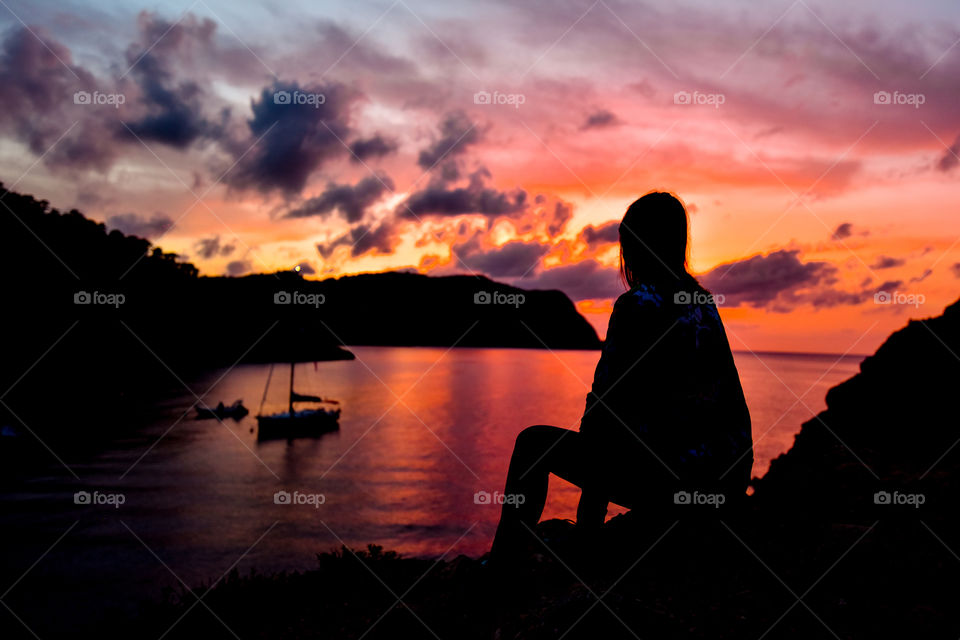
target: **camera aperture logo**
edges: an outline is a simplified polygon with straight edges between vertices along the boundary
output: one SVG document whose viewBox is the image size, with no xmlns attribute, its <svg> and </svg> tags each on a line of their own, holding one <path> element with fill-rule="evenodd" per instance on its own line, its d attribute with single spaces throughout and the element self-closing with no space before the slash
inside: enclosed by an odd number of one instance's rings
<svg viewBox="0 0 960 640">
<path fill-rule="evenodd" d="M 290 492 L 284 490 L 276 491 L 273 497 L 274 504 L 283 505 L 311 506 L 316 509 L 321 505 L 325 503 L 325 494 L 304 493 L 297 490 Z"/>
<path fill-rule="evenodd" d="M 299 90 L 291 91 L 282 90 L 274 92 L 273 97 L 274 103 L 280 105 L 308 105 L 318 109 L 320 105 L 325 104 L 326 100 L 325 95 L 321 93 L 303 92 Z"/>
<path fill-rule="evenodd" d="M 97 91 L 90 92 L 81 90 L 74 93 L 73 98 L 74 104 L 99 106 L 103 105 L 112 106 L 117 109 L 126 102 L 125 94 L 119 93 L 104 93 Z"/>
<path fill-rule="evenodd" d="M 525 496 L 522 494 L 505 494 L 495 491 L 492 493 L 481 490 L 474 493 L 474 503 L 480 505 L 509 505 L 518 506 L 525 503 Z"/>
<path fill-rule="evenodd" d="M 704 493 L 697 491 L 690 492 L 686 491 L 679 491 L 674 494 L 674 503 L 678 505 L 687 505 L 710 506 L 718 508 L 725 503 L 727 497 L 722 493 Z"/>
<path fill-rule="evenodd" d="M 724 304 L 725 298 L 723 294 L 713 294 L 701 291 L 695 291 L 691 292 L 685 291 L 679 291 L 674 294 L 674 303 L 680 305 L 711 305 L 718 306 Z"/>
<path fill-rule="evenodd" d="M 891 305 L 895 304 L 902 305 L 911 305 L 917 308 L 925 303 L 926 300 L 924 294 L 909 294 L 896 291 L 892 292 L 882 291 L 877 291 L 874 296 L 874 304 L 880 304 Z"/>
<path fill-rule="evenodd" d="M 74 504 L 79 505 L 106 505 L 118 508 L 125 503 L 126 499 L 124 494 L 120 493 L 106 493 L 98 491 L 89 492 L 87 491 L 79 491 L 74 493 L 73 498 Z"/>
<path fill-rule="evenodd" d="M 482 291 L 474 293 L 474 304 L 481 305 L 511 305 L 516 308 L 525 303 L 525 295 L 521 293 L 512 293 L 508 294 L 497 291 L 492 292 Z"/>
<path fill-rule="evenodd" d="M 889 492 L 887 491 L 874 492 L 874 504 L 879 505 L 911 506 L 917 508 L 924 504 L 926 500 L 925 495 L 921 493 L 902 493 L 898 491 Z"/>
<path fill-rule="evenodd" d="M 903 93 L 899 91 L 890 92 L 881 90 L 874 93 L 873 98 L 874 104 L 887 106 L 891 105 L 904 106 L 912 106 L 917 109 L 926 102 L 925 94 L 919 93 Z"/>
<path fill-rule="evenodd" d="M 308 294 L 296 291 L 291 292 L 283 291 L 279 291 L 274 294 L 274 304 L 283 305 L 308 305 L 316 308 L 325 303 L 325 295 L 313 293 Z"/>
<path fill-rule="evenodd" d="M 125 303 L 125 295 L 121 293 L 108 293 L 96 291 L 92 292 L 82 291 L 78 291 L 74 293 L 73 302 L 78 305 L 98 305 L 113 306 L 116 308 Z"/>
<path fill-rule="evenodd" d="M 518 93 L 504 93 L 497 91 L 491 93 L 482 89 L 473 95 L 474 104 L 481 105 L 501 105 L 512 106 L 516 109 L 519 109 L 520 105 L 525 104 L 526 99 L 524 94 Z"/>
<path fill-rule="evenodd" d="M 679 105 L 708 106 L 712 106 L 717 109 L 726 102 L 725 94 L 719 93 L 706 93 L 698 91 L 688 92 L 690 91 L 679 91 L 674 94 L 673 99 L 674 104 Z"/>
</svg>

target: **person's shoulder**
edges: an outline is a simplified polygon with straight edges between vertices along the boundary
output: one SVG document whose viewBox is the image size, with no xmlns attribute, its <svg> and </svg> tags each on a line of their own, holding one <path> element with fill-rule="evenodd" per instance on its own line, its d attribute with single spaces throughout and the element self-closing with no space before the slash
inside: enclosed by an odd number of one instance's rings
<svg viewBox="0 0 960 640">
<path fill-rule="evenodd" d="M 680 323 L 693 323 L 699 326 L 712 325 L 723 325 L 717 307 L 718 301 L 722 301 L 722 296 L 716 296 L 701 285 L 692 277 L 683 291 L 679 291 L 674 294 L 675 309 Z"/>
<path fill-rule="evenodd" d="M 722 304 L 724 297 L 722 294 L 715 294 L 701 285 L 700 283 L 694 280 L 699 296 L 700 307 L 709 318 L 717 323 L 721 322 L 718 309 L 718 304 Z"/>
<path fill-rule="evenodd" d="M 655 285 L 645 284 L 641 284 L 632 288 L 619 296 L 614 305 L 614 310 L 650 310 L 659 309 L 664 306 L 664 299 L 662 294 Z"/>
</svg>

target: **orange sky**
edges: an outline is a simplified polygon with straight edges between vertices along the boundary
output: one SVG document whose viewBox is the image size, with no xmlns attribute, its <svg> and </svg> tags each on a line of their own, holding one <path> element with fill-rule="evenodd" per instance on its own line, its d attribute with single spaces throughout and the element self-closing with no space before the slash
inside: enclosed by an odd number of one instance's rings
<svg viewBox="0 0 960 640">
<path fill-rule="evenodd" d="M 0 125 L 0 175 L 6 185 L 139 234 L 195 263 L 206 274 L 241 274 L 302 266 L 307 278 L 404 268 L 436 275 L 476 272 L 519 287 L 561 287 L 602 334 L 617 287 L 615 246 L 602 225 L 618 220 L 631 200 L 654 188 L 674 191 L 691 211 L 691 268 L 727 300 L 719 306 L 735 349 L 868 353 L 908 319 L 937 314 L 960 293 L 959 156 L 960 14 L 938 3 L 915 3 L 910 12 L 885 1 L 866 9 L 797 3 L 782 7 L 691 2 L 682 12 L 627 3 L 559 4 L 546 14 L 505 2 L 451 12 L 444 3 L 423 2 L 406 8 L 359 2 L 350 11 L 306 5 L 274 12 L 222 3 L 144 13 L 137 3 L 121 2 L 108 11 L 13 4 L 29 30 L 6 14 L 0 72 L 6 88 Z M 279 92 L 323 97 L 322 105 L 278 103 Z M 96 101 L 96 94 L 123 97 L 122 104 Z M 95 96 L 91 102 L 76 101 L 77 91 Z"/>
</svg>

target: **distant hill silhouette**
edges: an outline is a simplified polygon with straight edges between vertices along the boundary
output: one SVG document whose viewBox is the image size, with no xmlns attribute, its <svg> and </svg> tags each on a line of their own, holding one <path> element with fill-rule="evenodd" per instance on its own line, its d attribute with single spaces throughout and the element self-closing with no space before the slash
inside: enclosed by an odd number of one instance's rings
<svg viewBox="0 0 960 640">
<path fill-rule="evenodd" d="M 318 330 L 325 329 L 339 342 L 350 345 L 499 347 L 569 349 L 598 349 L 601 344 L 591 324 L 580 315 L 568 297 L 560 291 L 528 291 L 493 281 L 483 276 L 466 275 L 434 277 L 414 273 L 392 272 L 346 276 L 318 281 L 304 280 L 291 271 L 274 274 L 209 279 L 211 289 L 231 300 L 255 299 L 272 301 L 276 293 L 298 294 L 300 299 L 310 296 L 322 296 L 323 302 L 313 309 L 307 301 L 308 317 L 316 320 Z M 291 301 L 290 311 L 299 306 Z"/>
<path fill-rule="evenodd" d="M 593 349 L 600 345 L 596 332 L 561 291 L 525 291 L 475 276 L 429 277 L 411 273 L 380 273 L 309 282 L 293 271 L 236 278 L 199 276 L 195 266 L 152 246 L 148 240 L 110 230 L 75 210 L 62 213 L 33 197 L 6 190 L 0 183 L 0 268 L 5 275 L 6 313 L 2 316 L 5 366 L 0 374 L 0 389 L 13 388 L 4 400 L 23 420 L 74 416 L 79 412 L 128 417 L 161 387 L 174 385 L 198 369 L 229 366 L 237 362 L 308 361 L 353 358 L 341 345 L 400 345 Z"/>
</svg>

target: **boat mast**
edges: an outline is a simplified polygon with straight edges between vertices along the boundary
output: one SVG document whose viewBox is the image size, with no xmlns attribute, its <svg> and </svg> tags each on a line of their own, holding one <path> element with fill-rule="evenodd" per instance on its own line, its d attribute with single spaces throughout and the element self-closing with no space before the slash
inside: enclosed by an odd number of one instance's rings
<svg viewBox="0 0 960 640">
<path fill-rule="evenodd" d="M 295 362 L 291 361 L 290 368 L 290 378 L 289 401 L 289 412 L 292 419 L 294 408 L 293 410 L 294 387 L 294 363 Z"/>
<path fill-rule="evenodd" d="M 263 414 L 263 408 L 266 400 L 270 382 L 274 368 L 274 364 L 271 363 L 263 395 L 258 412 L 258 416 Z"/>
</svg>

